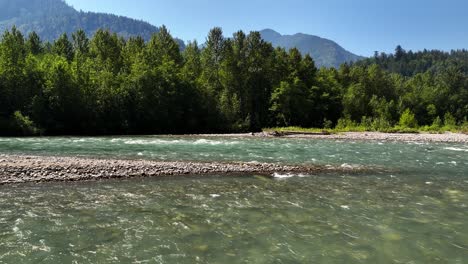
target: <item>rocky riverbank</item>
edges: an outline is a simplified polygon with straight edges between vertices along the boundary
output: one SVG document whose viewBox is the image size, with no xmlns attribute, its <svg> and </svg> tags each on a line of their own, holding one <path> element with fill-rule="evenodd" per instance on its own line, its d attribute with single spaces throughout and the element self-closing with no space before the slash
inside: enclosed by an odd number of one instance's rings
<svg viewBox="0 0 468 264">
<path fill-rule="evenodd" d="M 347 132 L 331 134 L 323 133 L 292 133 L 270 132 L 261 132 L 263 133 L 239 134 L 228 134 L 202 135 L 208 137 L 270 137 L 293 138 L 319 139 L 340 140 L 364 140 L 387 141 L 416 142 L 448 143 L 468 143 L 468 135 L 460 133 L 451 133 L 449 132 L 441 134 L 419 133 L 392 133 L 370 132 Z"/>
<path fill-rule="evenodd" d="M 87 181 L 107 179 L 118 179 L 140 177 L 151 177 L 177 175 L 225 174 L 232 173 L 240 173 L 270 175 L 277 173 L 291 173 L 314 174 L 324 172 L 359 172 L 369 169 L 362 167 L 345 165 L 337 167 L 323 166 L 287 166 L 275 164 L 263 163 L 210 163 L 188 162 L 164 162 L 144 160 L 95 159 L 89 158 L 64 157 L 26 156 L 16 155 L 0 155 L 0 185 L 9 184 L 32 182 L 69 181 Z"/>
<path fill-rule="evenodd" d="M 297 135 L 285 136 L 288 137 L 311 137 L 325 139 L 332 139 L 355 140 L 366 140 L 389 141 L 417 142 L 450 143 L 468 143 L 468 135 L 464 134 L 456 133 L 432 134 L 426 133 L 411 134 L 391 133 L 369 132 L 348 132 L 339 134 L 323 135 L 312 136 L 304 135 Z"/>
</svg>

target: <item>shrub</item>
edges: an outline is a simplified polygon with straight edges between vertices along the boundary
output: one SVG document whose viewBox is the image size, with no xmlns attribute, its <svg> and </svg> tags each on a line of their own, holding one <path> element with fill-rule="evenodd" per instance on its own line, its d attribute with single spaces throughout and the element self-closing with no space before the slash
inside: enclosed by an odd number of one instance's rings
<svg viewBox="0 0 468 264">
<path fill-rule="evenodd" d="M 443 123 L 440 117 L 438 115 L 434 120 L 432 125 L 431 127 L 435 129 L 440 129 L 443 125 Z"/>
<path fill-rule="evenodd" d="M 378 117 L 380 118 L 375 118 L 372 123 L 372 129 L 376 131 L 386 132 L 387 131 L 390 129 L 391 129 L 392 126 L 388 120 L 382 117 Z"/>
<path fill-rule="evenodd" d="M 336 129 L 341 130 L 346 130 L 352 127 L 355 127 L 356 125 L 356 123 L 348 118 L 342 118 L 338 120 L 336 127 Z"/>
<path fill-rule="evenodd" d="M 360 126 L 365 128 L 367 130 L 372 130 L 373 124 L 373 119 L 371 117 L 367 117 L 366 116 L 362 117 Z"/>
<path fill-rule="evenodd" d="M 33 121 L 30 120 L 28 116 L 24 116 L 20 111 L 17 111 L 13 113 L 11 124 L 12 128 L 20 134 L 24 136 L 28 136 L 35 135 L 39 134 L 39 130 L 36 127 Z"/>
<path fill-rule="evenodd" d="M 409 109 L 406 109 L 401 116 L 399 123 L 400 127 L 405 128 L 416 128 L 418 127 L 418 123 L 413 112 Z"/>
<path fill-rule="evenodd" d="M 451 113 L 447 112 L 444 117 L 444 123 L 445 127 L 450 128 L 448 129 L 452 128 L 455 128 L 457 124 L 456 120 Z"/>
<path fill-rule="evenodd" d="M 460 128 L 460 132 L 463 133 L 468 134 L 468 122 L 466 119 L 461 126 Z"/>
<path fill-rule="evenodd" d="M 332 129 L 333 125 L 333 122 L 332 121 L 325 118 L 323 124 L 324 129 Z"/>
</svg>

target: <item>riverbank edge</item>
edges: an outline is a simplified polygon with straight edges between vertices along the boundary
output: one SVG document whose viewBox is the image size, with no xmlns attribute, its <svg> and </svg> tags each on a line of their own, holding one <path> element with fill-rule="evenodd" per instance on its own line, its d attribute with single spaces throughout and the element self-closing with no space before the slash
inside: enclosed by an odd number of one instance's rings
<svg viewBox="0 0 468 264">
<path fill-rule="evenodd" d="M 44 156 L 30 156 L 1 154 L 0 159 L 0 185 L 28 183 L 84 181 L 96 181 L 108 179 L 122 179 L 146 177 L 154 177 L 186 175 L 243 174 L 256 174 L 271 177 L 275 174 L 305 174 L 310 175 L 339 172 L 346 173 L 354 173 L 367 171 L 371 170 L 362 166 L 352 166 L 345 164 L 337 167 L 316 165 L 282 165 L 270 163 L 247 163 L 235 162 L 231 163 L 213 162 L 166 162 L 146 160 L 86 158 L 82 157 Z"/>
<path fill-rule="evenodd" d="M 374 132 L 335 132 L 331 133 L 326 131 L 322 132 L 272 131 L 263 131 L 265 132 L 247 133 L 224 133 L 202 134 L 172 134 L 150 135 L 108 135 L 103 137 L 151 136 L 166 137 L 188 137 L 211 138 L 285 138 L 335 140 L 358 141 L 363 141 L 414 142 L 439 143 L 459 143 L 468 144 L 468 134 L 451 132 L 439 133 L 429 133 L 425 132 L 415 133 L 396 133 Z M 63 135 L 61 136 L 46 136 L 49 137 L 94 137 L 89 135 L 85 136 L 73 135 Z"/>
<path fill-rule="evenodd" d="M 463 143 L 468 144 L 468 134 L 446 132 L 442 134 L 420 133 L 394 133 L 372 132 L 351 132 L 329 133 L 319 133 L 321 132 L 313 133 L 289 132 L 274 132 L 247 133 L 231 134 L 209 134 L 187 135 L 188 136 L 211 137 L 233 137 L 250 138 L 248 137 L 257 138 L 287 138 L 310 139 L 337 140 L 362 141 L 387 141 L 410 142 L 443 143 Z"/>
</svg>

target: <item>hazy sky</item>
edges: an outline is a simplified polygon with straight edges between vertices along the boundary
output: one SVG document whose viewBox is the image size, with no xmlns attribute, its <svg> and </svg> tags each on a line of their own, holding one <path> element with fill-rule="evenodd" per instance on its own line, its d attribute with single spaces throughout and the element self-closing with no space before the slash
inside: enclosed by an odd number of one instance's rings
<svg viewBox="0 0 468 264">
<path fill-rule="evenodd" d="M 362 55 L 370 56 L 375 51 L 391 52 L 399 43 L 406 49 L 453 49 L 468 48 L 468 0 L 462 0 L 285 0 L 281 1 L 269 0 L 104 0 L 65 0 L 79 10 L 113 13 L 147 21 L 157 26 L 165 24 L 174 36 L 186 40 L 196 39 L 203 43 L 209 29 L 215 26 L 221 26 L 227 36 L 240 29 L 246 31 L 270 28 L 284 34 L 293 34 L 299 32 L 316 35 L 334 40 L 350 51 Z"/>
</svg>

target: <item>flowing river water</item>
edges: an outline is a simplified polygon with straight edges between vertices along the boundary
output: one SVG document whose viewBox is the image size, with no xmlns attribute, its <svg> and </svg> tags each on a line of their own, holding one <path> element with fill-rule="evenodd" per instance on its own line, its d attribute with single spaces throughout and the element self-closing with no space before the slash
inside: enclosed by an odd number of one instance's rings
<svg viewBox="0 0 468 264">
<path fill-rule="evenodd" d="M 62 137 L 58 138 L 0 138 L 0 154 L 20 154 L 46 156 L 69 156 L 176 161 L 266 162 L 284 164 L 313 164 L 337 166 L 369 166 L 381 169 L 356 174 L 328 173 L 316 175 L 287 175 L 275 174 L 273 178 L 255 175 L 230 175 L 186 176 L 104 181 L 97 182 L 25 184 L 0 186 L 0 263 L 468 263 L 468 145 L 460 144 L 290 139 L 174 137 L 117 137 L 83 138 Z"/>
</svg>

